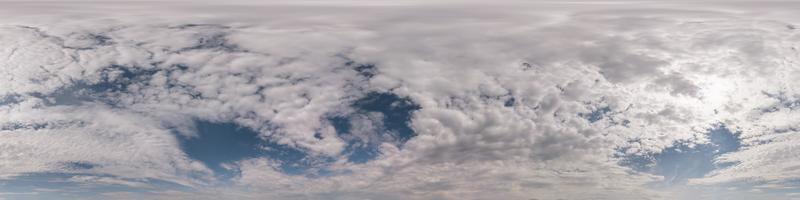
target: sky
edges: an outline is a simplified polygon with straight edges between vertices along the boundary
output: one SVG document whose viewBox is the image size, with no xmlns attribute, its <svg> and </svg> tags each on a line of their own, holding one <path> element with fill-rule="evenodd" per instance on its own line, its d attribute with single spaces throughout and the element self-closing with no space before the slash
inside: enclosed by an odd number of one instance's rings
<svg viewBox="0 0 800 200">
<path fill-rule="evenodd" d="M 470 199 L 554 200 L 615 199 L 774 199 L 781 200 L 800 199 L 800 13 L 800 1 L 636 1 L 632 0 L 540 1 L 417 1 L 413 0 L 195 1 L 13 1 L 1 0 L 0 5 L 0 199 L 408 199 L 431 200 Z"/>
</svg>

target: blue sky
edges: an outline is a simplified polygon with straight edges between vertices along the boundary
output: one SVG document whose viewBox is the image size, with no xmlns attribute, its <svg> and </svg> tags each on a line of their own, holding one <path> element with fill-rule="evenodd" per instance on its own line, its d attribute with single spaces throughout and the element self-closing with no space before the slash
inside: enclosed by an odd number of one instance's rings
<svg viewBox="0 0 800 200">
<path fill-rule="evenodd" d="M 501 0 L 490 4 L 474 1 L 246 1 L 159 2 L 143 1 L 71 1 L 24 2 L 3 1 L 0 11 L 0 199 L 540 199 L 799 199 L 800 161 L 797 152 L 800 97 L 797 15 L 798 3 L 778 1 L 585 1 L 577 2 Z"/>
</svg>

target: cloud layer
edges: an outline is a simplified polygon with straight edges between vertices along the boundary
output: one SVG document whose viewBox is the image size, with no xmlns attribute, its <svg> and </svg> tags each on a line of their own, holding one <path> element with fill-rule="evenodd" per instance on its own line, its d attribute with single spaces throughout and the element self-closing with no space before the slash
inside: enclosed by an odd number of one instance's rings
<svg viewBox="0 0 800 200">
<path fill-rule="evenodd" d="M 0 197 L 23 198 L 38 195 L 69 194 L 70 184 L 83 186 L 82 198 L 117 198 L 390 199 L 691 199 L 701 192 L 709 192 L 699 198 L 792 199 L 797 189 L 795 156 L 800 102 L 797 87 L 800 38 L 791 2 L 686 3 L 636 2 L 623 7 L 617 2 L 503 2 L 489 6 L 468 2 L 351 2 L 257 3 L 251 2 L 186 4 L 139 2 L 118 3 L 8 3 L 0 16 L 0 137 L 0 182 L 16 191 L 0 190 Z M 230 134 L 254 133 L 252 154 L 216 166 L 188 151 L 186 141 L 204 139 L 204 123 L 236 128 Z M 65 184 L 33 189 L 24 187 L 27 176 Z M 689 163 L 707 163 L 704 169 L 687 167 Z M 209 144 L 209 148 L 225 151 L 226 147 Z"/>
</svg>

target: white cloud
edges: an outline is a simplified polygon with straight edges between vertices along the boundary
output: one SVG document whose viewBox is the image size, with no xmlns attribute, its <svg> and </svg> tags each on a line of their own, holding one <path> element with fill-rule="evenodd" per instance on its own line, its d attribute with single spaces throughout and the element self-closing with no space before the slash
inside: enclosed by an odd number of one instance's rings
<svg viewBox="0 0 800 200">
<path fill-rule="evenodd" d="M 0 131 L 0 170 L 5 177 L 41 172 L 79 172 L 134 179 L 145 178 L 166 180 L 198 188 L 224 191 L 218 194 L 259 198 L 257 191 L 267 189 L 274 198 L 383 198 L 452 199 L 460 197 L 487 198 L 654 199 L 671 197 L 646 185 L 659 178 L 618 165 L 619 156 L 657 154 L 677 141 L 707 143 L 703 135 L 710 125 L 721 122 L 742 132 L 745 147 L 740 151 L 720 156 L 720 161 L 737 161 L 737 165 L 715 171 L 690 183 L 719 184 L 744 180 L 773 183 L 791 179 L 797 164 L 789 161 L 795 134 L 774 132 L 796 128 L 796 116 L 788 97 L 797 98 L 797 31 L 791 29 L 790 9 L 778 9 L 779 4 L 766 4 L 753 8 L 732 3 L 712 9 L 693 8 L 705 4 L 641 2 L 627 9 L 600 3 L 523 3 L 510 1 L 493 7 L 466 3 L 342 4 L 329 3 L 197 6 L 172 4 L 167 8 L 153 8 L 154 3 L 107 4 L 97 3 L 75 4 L 11 3 L 0 33 L 0 89 Z M 230 164 L 242 170 L 232 186 L 217 188 L 208 168 L 186 156 L 171 129 L 192 136 L 192 120 L 236 123 L 259 131 L 264 137 L 300 149 L 312 155 L 336 157 L 329 169 L 339 174 L 314 178 L 281 173 L 276 161 L 258 157 Z M 371 91 L 391 92 L 408 97 L 423 108 L 414 113 L 410 125 L 418 135 L 400 148 L 386 143 L 381 146 L 381 156 L 365 164 L 352 164 L 339 157 L 347 145 L 326 120 L 330 115 L 353 112 L 350 103 Z M 357 116 L 354 132 L 356 137 L 371 137 L 359 131 L 380 130 L 379 116 Z M 347 61 L 375 64 L 377 73 L 371 80 L 359 75 Z M 72 180 L 132 185 L 117 178 L 84 176 Z M 765 7 L 781 11 L 769 14 L 754 12 Z M 77 161 L 93 167 L 64 167 Z M 157 195 L 190 195 L 182 192 L 164 192 Z M 34 11 L 57 11 L 21 17 Z M 782 100 L 764 93 L 788 95 Z"/>
<path fill-rule="evenodd" d="M 110 109 L 103 106 L 93 105 L 80 107 L 12 108 L 5 108 L 1 111 L 5 117 L 0 122 L 2 126 L 0 146 L 3 152 L 0 156 L 2 160 L 2 177 L 10 177 L 30 173 L 92 173 L 126 178 L 155 179 L 165 180 L 189 186 L 202 185 L 202 181 L 208 181 L 210 171 L 198 162 L 188 159 L 178 146 L 176 138 L 166 129 L 160 126 L 159 122 L 138 114 Z M 188 179 L 190 175 L 201 179 Z"/>
</svg>

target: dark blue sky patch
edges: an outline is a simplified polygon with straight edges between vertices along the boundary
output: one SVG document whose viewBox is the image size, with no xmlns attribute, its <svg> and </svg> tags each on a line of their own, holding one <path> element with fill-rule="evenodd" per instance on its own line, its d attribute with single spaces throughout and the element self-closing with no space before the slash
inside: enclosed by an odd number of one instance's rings
<svg viewBox="0 0 800 200">
<path fill-rule="evenodd" d="M 159 71 L 155 70 L 148 70 L 137 67 L 133 67 L 118 65 L 113 65 L 102 70 L 100 80 L 96 82 L 78 81 L 66 87 L 61 88 L 49 94 L 33 93 L 29 95 L 44 100 L 45 105 L 80 105 L 88 102 L 105 103 L 110 106 L 118 106 L 117 102 L 113 101 L 113 95 L 126 92 L 129 86 L 133 84 L 145 84 L 153 77 L 151 76 Z"/>
<path fill-rule="evenodd" d="M 379 144 L 364 143 L 359 141 L 354 142 L 350 141 L 352 142 L 348 142 L 348 146 L 346 148 L 345 153 L 349 161 L 355 163 L 365 163 L 369 161 L 374 159 L 380 155 Z"/>
<path fill-rule="evenodd" d="M 516 101 L 517 100 L 513 97 L 509 97 L 504 103 L 504 107 L 511 107 L 515 105 Z"/>
<path fill-rule="evenodd" d="M 373 157 L 365 151 L 359 148 L 360 147 L 364 146 L 364 141 L 361 141 L 357 138 L 353 137 L 351 132 L 352 128 L 351 120 L 352 116 L 336 116 L 328 118 L 329 123 L 333 126 L 338 136 L 347 143 L 346 148 L 343 153 L 348 159 L 348 161 L 358 163 L 363 163 L 374 157 Z"/>
<path fill-rule="evenodd" d="M 606 106 L 607 107 L 604 107 L 598 108 L 589 113 L 579 113 L 580 117 L 584 118 L 591 123 L 598 122 L 596 121 L 602 120 L 607 113 L 611 112 L 610 108 Z"/>
<path fill-rule="evenodd" d="M 350 58 L 344 55 L 338 54 L 337 56 L 343 59 L 344 61 L 344 65 L 345 67 L 353 70 L 360 76 L 366 79 L 370 79 L 379 73 L 378 69 L 376 65 L 371 63 L 361 63 L 357 62 Z"/>
<path fill-rule="evenodd" d="M 290 146 L 269 142 L 268 142 L 264 148 L 264 156 L 276 161 L 280 162 L 279 169 L 284 173 L 292 175 L 303 175 L 309 173 L 315 173 L 326 165 L 334 161 L 333 158 L 311 156 L 304 151 Z"/>
<path fill-rule="evenodd" d="M 221 123 L 205 121 L 196 121 L 195 125 L 197 132 L 197 137 L 181 137 L 182 146 L 187 155 L 191 158 L 202 162 L 216 173 L 220 177 L 225 179 L 233 177 L 238 173 L 237 169 L 228 169 L 222 165 L 226 163 L 232 164 L 237 161 L 253 158 L 268 158 L 280 163 L 279 167 L 281 171 L 288 174 L 297 175 L 304 174 L 333 161 L 329 158 L 323 158 L 311 156 L 303 150 L 283 144 L 279 144 L 269 140 L 265 140 L 260 137 L 259 133 L 249 128 L 240 126 L 234 123 L 229 122 Z"/>
<path fill-rule="evenodd" d="M 352 116 L 346 117 L 337 116 L 328 119 L 336 131 L 340 138 L 344 140 L 348 143 L 344 151 L 344 155 L 348 158 L 348 161 L 356 163 L 364 163 L 378 156 L 379 155 L 378 148 L 374 146 L 377 144 L 369 144 L 369 141 L 362 141 L 354 137 L 351 132 L 352 128 L 351 120 Z M 382 130 L 375 130 L 378 131 L 384 131 Z M 376 132 L 375 134 L 381 134 Z"/>
<path fill-rule="evenodd" d="M 149 86 L 149 82 L 158 72 L 165 73 L 164 76 L 170 76 L 173 72 L 178 71 L 189 70 L 188 66 L 181 64 L 175 64 L 162 69 L 158 69 L 154 68 L 150 69 L 137 66 L 112 65 L 104 69 L 101 73 L 100 79 L 94 82 L 84 81 L 75 82 L 70 86 L 61 88 L 49 94 L 33 93 L 29 95 L 44 100 L 45 105 L 80 105 L 88 102 L 97 103 L 102 103 L 114 107 L 122 107 L 118 100 L 119 96 L 127 93 L 129 88 L 133 85 Z M 182 84 L 174 80 L 170 80 L 163 86 L 173 90 L 173 92 L 182 92 L 194 99 L 203 98 L 201 94 L 195 91 L 193 87 Z"/>
<path fill-rule="evenodd" d="M 354 69 L 359 75 L 369 79 L 375 76 L 378 72 L 378 71 L 375 65 L 371 64 L 357 64 L 349 62 L 347 64 L 348 66 L 355 65 Z"/>
<path fill-rule="evenodd" d="M 363 98 L 356 101 L 352 104 L 352 107 L 362 112 L 378 112 L 384 115 L 383 123 L 387 130 L 403 143 L 416 135 L 416 134 L 410 126 L 410 122 L 414 111 L 421 109 L 420 106 L 406 97 L 401 97 L 392 93 L 382 93 L 374 92 L 368 94 Z"/>
<path fill-rule="evenodd" d="M 131 84 L 140 83 L 145 83 L 151 79 L 154 74 L 159 71 L 155 69 L 144 69 L 139 67 L 135 67 L 118 65 L 113 65 L 103 70 L 100 82 L 87 85 L 89 89 L 95 92 L 118 92 L 125 91 Z"/>
<path fill-rule="evenodd" d="M 263 155 L 264 153 L 261 147 L 262 140 L 259 136 L 258 132 L 252 131 L 251 129 L 239 126 L 234 123 L 216 123 L 204 121 L 197 121 L 195 125 L 197 132 L 197 137 L 185 138 L 182 141 L 182 145 L 187 155 L 192 158 L 200 161 L 216 172 L 224 172 L 229 171 L 222 166 L 223 163 L 233 162 L 248 158 L 254 158 Z"/>
<path fill-rule="evenodd" d="M 336 116 L 328 118 L 328 120 L 334 128 L 337 133 L 341 134 L 348 133 L 351 129 L 350 119 L 348 117 L 340 116 Z"/>
<path fill-rule="evenodd" d="M 379 149 L 381 144 L 385 142 L 392 143 L 400 147 L 407 141 L 417 135 L 410 126 L 411 117 L 414 111 L 421 109 L 421 107 L 406 97 L 401 97 L 395 94 L 391 93 L 372 92 L 353 102 L 350 106 L 356 111 L 346 116 L 335 116 L 328 119 L 336 131 L 340 138 L 346 141 L 348 144 L 343 154 L 348 158 L 348 161 L 356 163 L 364 163 L 374 159 L 380 155 Z M 356 130 L 360 131 L 364 131 L 365 127 L 354 127 L 359 126 L 370 125 L 368 133 L 356 132 Z M 358 124 L 355 120 L 361 120 Z"/>
<path fill-rule="evenodd" d="M 714 163 L 715 158 L 726 153 L 737 151 L 741 148 L 741 142 L 739 138 L 740 133 L 731 132 L 725 125 L 715 125 L 713 128 L 709 129 L 707 135 L 710 143 L 704 144 L 698 144 L 690 145 L 689 142 L 681 141 L 676 142 L 670 147 L 657 154 L 639 155 L 625 157 L 619 164 L 630 167 L 635 170 L 654 174 L 664 176 L 664 181 L 656 185 L 671 185 L 680 183 L 684 183 L 691 178 L 698 178 L 703 176 L 712 170 L 727 167 L 735 163 Z"/>
</svg>

